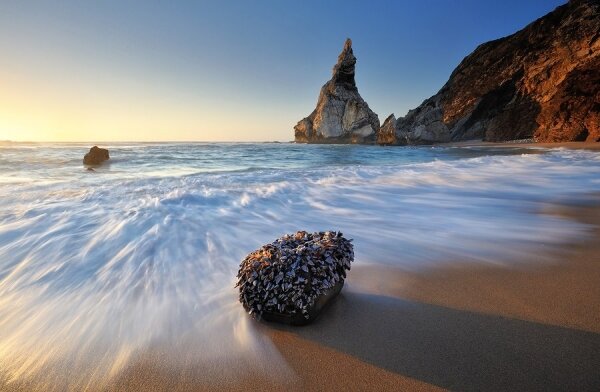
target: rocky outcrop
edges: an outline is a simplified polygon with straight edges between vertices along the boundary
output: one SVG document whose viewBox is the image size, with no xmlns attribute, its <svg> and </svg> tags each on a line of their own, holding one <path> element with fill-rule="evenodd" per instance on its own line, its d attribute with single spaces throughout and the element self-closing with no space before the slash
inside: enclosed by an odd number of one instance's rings
<svg viewBox="0 0 600 392">
<path fill-rule="evenodd" d="M 531 138 L 539 142 L 578 141 L 600 141 L 600 0 L 572 0 L 510 36 L 482 44 L 459 64 L 441 90 L 395 123 L 395 144 L 418 144 L 479 139 L 487 141 L 502 141 Z M 380 139 L 387 144 L 390 137 Z"/>
<path fill-rule="evenodd" d="M 106 149 L 100 148 L 94 145 L 87 154 L 86 153 L 83 159 L 83 163 L 87 165 L 98 165 L 109 159 L 109 151 Z"/>
<path fill-rule="evenodd" d="M 379 128 L 379 118 L 369 107 L 359 94 L 355 81 L 355 69 L 356 59 L 353 53 L 351 40 L 347 39 L 335 65 L 333 69 L 332 78 L 321 89 L 316 109 L 307 117 L 299 121 L 295 128 L 295 141 L 302 143 L 363 143 L 374 142 Z"/>
<path fill-rule="evenodd" d="M 381 145 L 389 145 L 400 144 L 396 130 L 396 117 L 392 114 L 386 118 L 377 135 L 376 142 Z"/>
</svg>

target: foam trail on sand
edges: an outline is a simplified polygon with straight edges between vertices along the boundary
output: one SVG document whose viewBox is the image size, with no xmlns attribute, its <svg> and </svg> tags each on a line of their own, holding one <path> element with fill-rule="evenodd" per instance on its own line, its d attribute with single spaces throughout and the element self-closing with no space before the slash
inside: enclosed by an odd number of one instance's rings
<svg viewBox="0 0 600 392">
<path fill-rule="evenodd" d="M 600 190 L 600 153 L 563 150 L 415 148 L 384 149 L 365 146 L 307 146 L 260 144 L 134 144 L 109 146 L 113 162 L 90 174 L 81 168 L 82 144 L 28 145 L 11 144 L 1 147 L 0 164 L 0 357 L 4 380 L 38 379 L 47 386 L 79 388 L 118 375 L 146 350 L 158 348 L 169 355 L 168 363 L 189 362 L 244 363 L 255 371 L 272 373 L 265 364 L 281 367 L 280 375 L 289 371 L 276 351 L 243 312 L 233 287 L 239 261 L 249 252 L 289 231 L 337 229 L 354 240 L 357 263 L 385 263 L 404 268 L 426 268 L 450 261 L 509 263 L 518 260 L 538 260 L 537 247 L 561 244 L 586 235 L 588 227 L 559 217 L 540 213 L 549 204 L 566 201 L 577 202 L 588 193 Z"/>
</svg>

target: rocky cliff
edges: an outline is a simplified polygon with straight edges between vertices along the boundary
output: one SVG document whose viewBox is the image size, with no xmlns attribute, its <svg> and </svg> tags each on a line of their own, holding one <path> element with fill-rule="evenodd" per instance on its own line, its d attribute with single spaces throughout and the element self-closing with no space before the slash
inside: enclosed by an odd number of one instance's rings
<svg viewBox="0 0 600 392">
<path fill-rule="evenodd" d="M 303 119 L 294 127 L 295 133 L 295 141 L 305 143 L 365 143 L 374 142 L 379 128 L 379 118 L 369 107 L 359 94 L 354 80 L 356 59 L 353 53 L 351 40 L 347 39 L 335 65 L 333 69 L 332 78 L 321 89 L 316 108 L 309 116 Z"/>
<path fill-rule="evenodd" d="M 572 0 L 510 36 L 482 44 L 459 64 L 441 90 L 405 116 L 394 121 L 389 117 L 377 138 L 379 144 L 419 144 L 478 139 L 493 141 L 533 138 L 539 142 L 582 141 L 600 141 L 600 0 Z"/>
</svg>

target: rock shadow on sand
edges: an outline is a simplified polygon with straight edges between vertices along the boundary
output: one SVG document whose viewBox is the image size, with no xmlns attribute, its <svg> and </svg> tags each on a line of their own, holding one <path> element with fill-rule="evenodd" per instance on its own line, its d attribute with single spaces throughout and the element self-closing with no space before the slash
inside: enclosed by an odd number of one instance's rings
<svg viewBox="0 0 600 392">
<path fill-rule="evenodd" d="M 496 391 L 519 390 L 571 390 L 584 391 L 600 389 L 600 334 L 533 322 L 465 311 L 390 297 L 344 291 L 322 316 L 309 326 L 298 328 L 279 326 L 274 327 L 294 333 L 300 337 L 334 349 L 381 368 L 451 390 L 477 390 Z"/>
</svg>

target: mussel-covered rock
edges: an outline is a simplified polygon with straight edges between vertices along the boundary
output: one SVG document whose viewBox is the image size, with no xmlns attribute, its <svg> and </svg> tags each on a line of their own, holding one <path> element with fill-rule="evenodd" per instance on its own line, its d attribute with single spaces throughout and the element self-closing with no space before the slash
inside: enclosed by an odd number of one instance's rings
<svg viewBox="0 0 600 392">
<path fill-rule="evenodd" d="M 239 300 L 249 313 L 260 319 L 296 324 L 305 324 L 316 318 L 322 307 L 340 292 L 354 256 L 352 241 L 344 238 L 342 233 L 333 231 L 309 233 L 304 231 L 299 231 L 294 234 L 284 236 L 251 253 L 241 262 L 238 274 Z"/>
<path fill-rule="evenodd" d="M 107 149 L 96 147 L 98 146 L 93 146 L 87 154 L 86 153 L 83 159 L 83 163 L 87 165 L 98 165 L 105 161 L 109 159 L 109 152 Z"/>
</svg>

